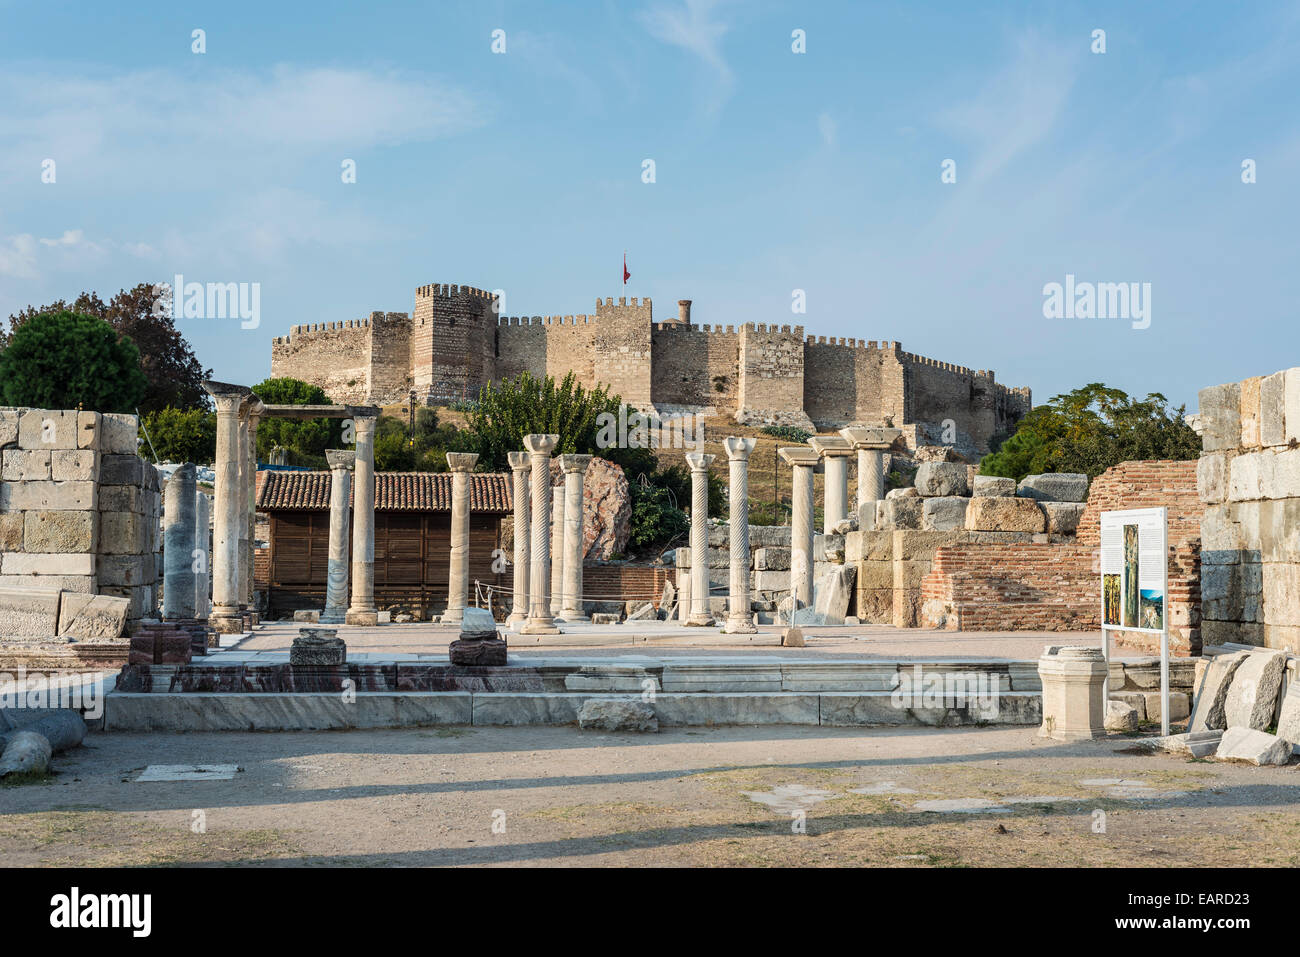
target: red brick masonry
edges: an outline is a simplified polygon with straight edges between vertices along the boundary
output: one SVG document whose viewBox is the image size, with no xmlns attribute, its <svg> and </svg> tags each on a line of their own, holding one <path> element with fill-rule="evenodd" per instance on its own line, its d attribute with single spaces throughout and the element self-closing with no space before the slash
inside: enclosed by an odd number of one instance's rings
<svg viewBox="0 0 1300 957">
<path fill-rule="evenodd" d="M 922 584 L 922 625 L 963 631 L 1006 630 L 1093 631 L 1100 628 L 1100 582 L 1099 567 L 1100 511 L 1167 505 L 1169 512 L 1169 613 L 1171 649 L 1177 655 L 1198 655 L 1201 649 L 1199 568 L 1201 505 L 1196 486 L 1196 461 L 1156 461 L 1129 461 L 1113 467 L 1093 480 L 1075 544 L 972 544 L 943 546 L 936 550 L 931 571 Z M 1158 650 L 1158 640 L 1141 634 L 1114 632 L 1115 639 L 1123 645 L 1149 652 Z"/>
</svg>

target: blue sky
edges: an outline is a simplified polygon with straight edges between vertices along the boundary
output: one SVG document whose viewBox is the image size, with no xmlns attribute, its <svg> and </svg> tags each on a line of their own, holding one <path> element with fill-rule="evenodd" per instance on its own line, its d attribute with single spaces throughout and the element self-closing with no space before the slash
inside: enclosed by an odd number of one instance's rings
<svg viewBox="0 0 1300 957">
<path fill-rule="evenodd" d="M 181 320 L 182 330 L 219 379 L 254 383 L 269 373 L 270 340 L 293 324 L 360 318 L 373 310 L 410 311 L 416 285 L 444 281 L 505 290 L 508 315 L 589 313 L 597 296 L 652 296 L 662 318 L 691 297 L 697 323 L 802 323 L 809 333 L 901 341 L 908 351 L 995 372 L 1002 383 L 1031 386 L 1037 401 L 1093 380 L 1194 405 L 1197 388 L 1300 364 L 1296 233 L 1300 211 L 1300 5 L 1292 3 L 802 3 L 657 0 L 623 3 L 18 3 L 0 2 L 0 315 L 92 288 L 102 293 L 167 278 L 261 283 L 261 326 L 242 330 L 236 320 Z M 1139 330 L 1123 319 L 1044 319 L 1043 287 L 1070 274 L 1082 281 L 1151 283 L 1151 325 Z M 792 290 L 806 290 L 807 314 L 791 314 Z M 340 182 L 343 160 L 356 160 L 357 183 Z M 207 53 L 192 53 L 191 30 L 205 30 Z M 792 30 L 806 30 L 807 53 L 792 53 Z M 1091 53 L 1093 30 L 1106 30 L 1106 53 Z M 957 182 L 940 182 L 944 160 L 956 161 Z M 43 160 L 56 160 L 56 182 L 41 182 Z M 1257 183 L 1241 182 L 1245 159 L 1256 161 Z M 505 30 L 506 53 L 490 50 L 495 29 Z M 656 182 L 642 183 L 643 160 L 654 159 Z M 633 279 L 620 282 L 625 247 Z"/>
</svg>

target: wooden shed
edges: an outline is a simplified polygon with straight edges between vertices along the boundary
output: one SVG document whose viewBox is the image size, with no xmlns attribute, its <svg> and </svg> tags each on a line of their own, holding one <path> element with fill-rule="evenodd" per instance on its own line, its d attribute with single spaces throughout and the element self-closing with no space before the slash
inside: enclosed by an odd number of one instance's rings
<svg viewBox="0 0 1300 957">
<path fill-rule="evenodd" d="M 445 609 L 448 589 L 452 474 L 380 472 L 376 474 L 375 519 L 375 598 L 377 607 L 412 614 L 423 620 Z M 267 610 L 271 618 L 284 617 L 299 609 L 320 609 L 324 605 L 328 557 L 330 472 L 262 470 L 257 474 L 256 507 L 268 520 L 269 542 Z M 509 587 L 510 569 L 498 562 L 499 574 L 492 569 L 501 541 L 501 521 L 512 511 L 510 474 L 471 473 L 470 568 L 472 604 L 474 580 Z"/>
</svg>

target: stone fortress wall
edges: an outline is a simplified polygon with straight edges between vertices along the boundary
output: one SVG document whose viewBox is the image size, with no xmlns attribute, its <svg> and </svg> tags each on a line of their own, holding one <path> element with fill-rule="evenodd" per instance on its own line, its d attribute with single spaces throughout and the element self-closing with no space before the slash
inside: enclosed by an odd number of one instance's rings
<svg viewBox="0 0 1300 957">
<path fill-rule="evenodd" d="M 474 397 L 481 386 L 526 372 L 560 378 L 572 370 L 584 386 L 608 385 L 634 407 L 666 413 L 689 411 L 732 415 L 740 423 L 830 429 L 857 422 L 892 420 L 897 428 L 922 422 L 938 428 L 950 420 L 959 432 L 958 445 L 984 452 L 995 435 L 1009 433 L 1031 406 L 1030 390 L 997 384 L 994 374 L 906 353 L 898 342 L 805 335 L 804 327 L 747 322 L 739 326 L 697 325 L 690 320 L 690 301 L 681 300 L 676 318 L 655 321 L 651 299 L 604 298 L 590 315 L 498 317 L 494 294 L 470 286 L 434 284 L 417 288 L 413 314 L 374 312 L 366 319 L 292 326 L 289 335 L 272 340 L 272 375 L 294 377 L 321 386 L 335 402 L 385 404 L 406 401 L 410 390 L 428 404 Z"/>
</svg>

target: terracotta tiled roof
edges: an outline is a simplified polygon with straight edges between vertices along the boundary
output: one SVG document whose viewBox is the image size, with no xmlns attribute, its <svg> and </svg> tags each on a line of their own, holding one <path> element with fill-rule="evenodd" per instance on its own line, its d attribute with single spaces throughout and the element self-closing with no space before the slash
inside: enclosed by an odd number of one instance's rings
<svg viewBox="0 0 1300 957">
<path fill-rule="evenodd" d="M 452 473 L 381 472 L 376 474 L 376 496 L 375 507 L 377 511 L 451 511 Z M 329 471 L 284 471 L 262 470 L 257 473 L 256 505 L 259 510 L 327 510 L 329 505 L 331 479 Z M 512 510 L 511 493 L 511 476 L 506 473 L 471 473 L 471 510 L 478 512 L 508 513 Z"/>
</svg>

